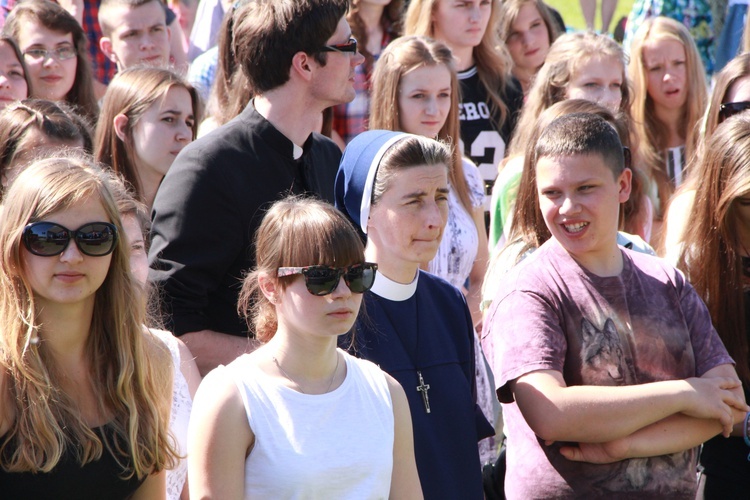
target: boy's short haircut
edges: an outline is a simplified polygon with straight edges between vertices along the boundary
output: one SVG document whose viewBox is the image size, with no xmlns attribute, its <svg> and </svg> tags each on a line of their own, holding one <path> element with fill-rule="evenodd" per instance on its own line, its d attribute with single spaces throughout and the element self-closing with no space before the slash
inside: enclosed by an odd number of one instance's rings
<svg viewBox="0 0 750 500">
<path fill-rule="evenodd" d="M 110 12 L 112 7 L 124 5 L 133 8 L 139 7 L 152 2 L 156 2 L 163 6 L 161 0 L 101 0 L 98 12 L 98 19 L 102 32 L 102 36 L 107 37 L 111 37 L 112 33 L 116 27 L 118 20 L 116 19 L 110 19 Z M 165 26 L 166 24 L 166 12 L 165 14 Z"/>
<path fill-rule="evenodd" d="M 589 113 L 572 113 L 558 118 L 551 122 L 540 135 L 535 147 L 533 160 L 535 166 L 541 157 L 566 157 L 570 156 L 598 154 L 617 179 L 625 167 L 624 150 L 618 134 L 612 125 L 598 115 Z"/>
<path fill-rule="evenodd" d="M 256 0 L 239 9 L 235 14 L 234 33 L 232 48 L 238 63 L 249 80 L 250 87 L 260 94 L 284 85 L 288 80 L 293 57 L 297 52 L 304 52 L 313 56 L 319 64 L 325 65 L 327 55 L 320 52 L 335 31 L 340 20 L 346 15 L 349 4 L 348 0 Z"/>
</svg>

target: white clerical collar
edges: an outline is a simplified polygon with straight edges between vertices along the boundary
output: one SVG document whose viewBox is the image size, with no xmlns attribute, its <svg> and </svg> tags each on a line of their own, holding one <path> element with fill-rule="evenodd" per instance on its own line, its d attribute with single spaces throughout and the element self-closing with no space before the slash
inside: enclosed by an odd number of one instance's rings
<svg viewBox="0 0 750 500">
<path fill-rule="evenodd" d="M 376 271 L 376 276 L 371 291 L 377 295 L 389 300 L 396 301 L 404 301 L 409 299 L 415 294 L 418 281 L 419 273 L 418 271 L 413 281 L 407 284 L 398 283 L 390 279 L 378 271 Z"/>
<path fill-rule="evenodd" d="M 293 158 L 296 160 L 300 158 L 304 152 L 302 147 L 298 146 L 297 144 L 293 143 Z"/>
</svg>

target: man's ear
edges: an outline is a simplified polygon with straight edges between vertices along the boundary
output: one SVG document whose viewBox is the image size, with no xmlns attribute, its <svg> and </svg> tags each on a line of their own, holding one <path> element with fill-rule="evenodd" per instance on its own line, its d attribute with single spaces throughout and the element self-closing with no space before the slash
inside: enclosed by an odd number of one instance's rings
<svg viewBox="0 0 750 500">
<path fill-rule="evenodd" d="M 126 142 L 128 137 L 127 132 L 128 128 L 129 118 L 125 115 L 121 113 L 115 116 L 113 121 L 114 131 L 117 136 L 121 141 Z"/>
<path fill-rule="evenodd" d="M 632 181 L 633 171 L 629 168 L 625 168 L 621 174 L 618 180 L 619 188 L 619 199 L 620 203 L 626 202 L 629 198 L 631 193 L 632 187 Z"/>
<path fill-rule="evenodd" d="M 312 77 L 312 72 L 319 64 L 314 60 L 312 55 L 299 51 L 293 57 L 290 72 L 296 74 L 305 81 L 310 81 Z"/>
<path fill-rule="evenodd" d="M 113 51 L 111 38 L 104 36 L 99 39 L 99 46 L 102 52 L 107 58 L 116 63 L 118 62 L 116 54 Z"/>
</svg>

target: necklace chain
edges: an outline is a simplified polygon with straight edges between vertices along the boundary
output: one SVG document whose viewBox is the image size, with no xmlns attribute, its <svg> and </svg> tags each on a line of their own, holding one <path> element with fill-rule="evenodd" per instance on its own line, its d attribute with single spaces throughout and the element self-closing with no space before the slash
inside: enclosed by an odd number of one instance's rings
<svg viewBox="0 0 750 500">
<path fill-rule="evenodd" d="M 276 365 L 284 376 L 298 388 L 300 392 L 304 394 L 309 394 L 304 391 L 299 383 L 297 382 L 284 370 L 275 356 L 271 356 Z M 332 386 L 336 376 L 338 369 L 340 358 L 339 354 L 336 352 L 336 364 L 332 375 L 328 385 L 324 393 L 329 393 Z"/>
<path fill-rule="evenodd" d="M 415 340 L 412 353 L 411 346 L 403 336 L 397 327 L 397 322 L 393 321 L 386 305 L 383 302 L 382 310 L 391 327 L 413 365 L 420 384 L 415 388 L 421 395 L 426 413 L 431 413 L 431 410 L 428 392 L 430 388 L 430 384 L 426 384 L 418 362 L 419 358 L 419 342 L 420 338 L 419 319 L 419 298 L 415 296 L 413 317 L 415 318 Z"/>
</svg>

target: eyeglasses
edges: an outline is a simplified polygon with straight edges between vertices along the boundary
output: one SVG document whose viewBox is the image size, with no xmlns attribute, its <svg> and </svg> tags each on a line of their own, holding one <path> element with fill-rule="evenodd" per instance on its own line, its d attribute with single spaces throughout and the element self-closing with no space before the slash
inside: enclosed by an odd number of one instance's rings
<svg viewBox="0 0 750 500">
<path fill-rule="evenodd" d="M 351 53 L 356 54 L 358 50 L 358 42 L 354 37 L 350 37 L 346 43 L 342 44 L 330 45 L 324 46 L 318 51 L 323 52 L 332 52 Z"/>
<path fill-rule="evenodd" d="M 342 276 L 350 290 L 355 293 L 363 293 L 371 288 L 375 279 L 375 272 L 378 266 L 374 263 L 362 263 L 343 268 L 337 268 L 319 265 L 300 267 L 282 267 L 278 269 L 277 276 L 282 277 L 300 274 L 304 276 L 307 290 L 313 295 L 322 296 L 332 293 L 337 287 Z"/>
<path fill-rule="evenodd" d="M 116 226 L 106 222 L 98 222 L 88 223 L 75 230 L 70 230 L 58 224 L 50 222 L 37 222 L 26 225 L 22 236 L 24 245 L 30 253 L 39 256 L 50 257 L 58 255 L 65 251 L 73 238 L 80 252 L 88 256 L 104 256 L 109 254 L 114 250 L 118 234 Z"/>
<path fill-rule="evenodd" d="M 730 117 L 740 113 L 750 108 L 750 101 L 744 101 L 740 102 L 733 102 L 721 104 L 719 110 L 719 121 L 722 122 Z"/>
<path fill-rule="evenodd" d="M 32 48 L 26 50 L 22 53 L 29 59 L 37 62 L 42 61 L 46 61 L 49 56 L 59 61 L 65 61 L 74 58 L 77 54 L 76 50 L 73 46 L 67 45 L 53 49 Z"/>
</svg>

